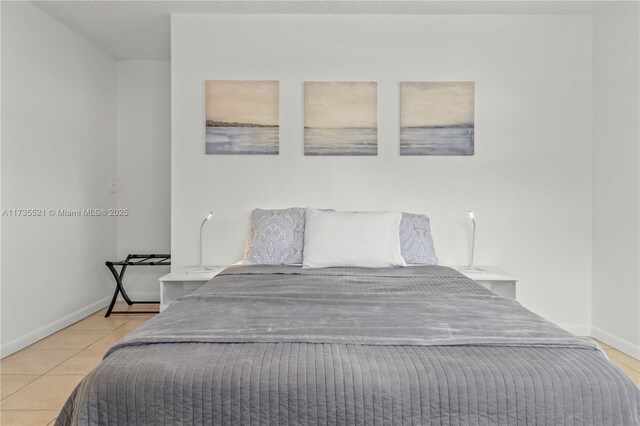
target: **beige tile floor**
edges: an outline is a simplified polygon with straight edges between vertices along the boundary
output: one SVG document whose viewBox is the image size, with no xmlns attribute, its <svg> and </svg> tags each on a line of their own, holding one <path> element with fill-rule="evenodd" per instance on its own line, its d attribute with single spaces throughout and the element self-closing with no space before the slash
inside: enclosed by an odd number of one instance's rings
<svg viewBox="0 0 640 426">
<path fill-rule="evenodd" d="M 104 309 L 0 361 L 0 425 L 5 426 L 34 425 L 52 425 L 58 413 L 69 395 L 81 379 L 99 363 L 103 354 L 107 348 L 153 317 L 153 314 L 137 314 L 119 315 L 104 319 Z M 598 341 L 610 359 L 632 379 L 636 385 L 640 386 L 640 362 Z"/>
<path fill-rule="evenodd" d="M 0 425 L 5 426 L 36 425 L 46 425 L 53 424 L 57 415 L 71 392 L 84 376 L 100 363 L 103 354 L 108 348 L 154 316 L 154 314 L 137 314 L 115 315 L 104 319 L 104 309 L 0 361 Z M 146 309 L 157 309 L 157 305 L 147 305 Z M 122 305 L 116 310 L 126 310 L 126 305 Z M 140 305 L 136 305 L 136 309 L 140 309 Z"/>
</svg>

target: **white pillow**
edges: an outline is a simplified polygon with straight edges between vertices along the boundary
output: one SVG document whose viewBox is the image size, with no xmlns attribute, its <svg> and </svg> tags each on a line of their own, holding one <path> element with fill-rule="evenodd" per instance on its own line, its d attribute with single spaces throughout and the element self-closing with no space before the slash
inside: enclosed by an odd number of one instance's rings
<svg viewBox="0 0 640 426">
<path fill-rule="evenodd" d="M 304 239 L 303 262 L 303 268 L 316 268 L 346 266 L 359 267 L 383 267 L 406 266 L 406 262 L 402 256 L 399 235 L 399 228 L 402 217 L 402 213 L 379 212 L 341 212 L 321 210 L 307 208 Z"/>
</svg>

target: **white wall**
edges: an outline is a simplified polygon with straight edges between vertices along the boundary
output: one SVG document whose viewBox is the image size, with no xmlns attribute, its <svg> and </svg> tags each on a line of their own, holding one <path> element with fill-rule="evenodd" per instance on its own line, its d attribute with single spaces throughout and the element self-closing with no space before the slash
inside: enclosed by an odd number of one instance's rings
<svg viewBox="0 0 640 426">
<path fill-rule="evenodd" d="M 42 209 L 71 209 L 116 207 L 115 194 L 108 193 L 108 181 L 116 172 L 116 62 L 109 55 L 27 2 L 2 2 L 2 128 L 1 189 L 3 209 L 37 208 Z M 105 217 L 2 217 L 1 321 L 2 325 L 1 353 L 5 356 L 103 307 L 113 288 L 113 282 L 103 262 L 116 254 L 116 219 Z"/>
<path fill-rule="evenodd" d="M 607 343 L 638 358 L 640 357 L 640 138 L 639 42 L 640 34 L 638 27 L 639 5 L 634 2 L 613 3 L 601 8 L 594 18 L 594 103 L 593 200 L 593 335 Z"/>
<path fill-rule="evenodd" d="M 210 209 L 217 213 L 205 232 L 205 258 L 210 264 L 234 262 L 240 258 L 251 208 L 313 206 L 345 209 L 423 211 L 431 215 L 437 251 L 443 264 L 463 264 L 467 261 L 469 228 L 466 211 L 472 207 L 478 217 L 477 263 L 496 265 L 519 277 L 518 300 L 539 314 L 577 333 L 588 334 L 590 325 L 592 164 L 592 59 L 591 18 L 578 16 L 454 16 L 172 15 L 172 51 L 171 242 L 174 265 L 197 264 L 198 224 Z M 476 155 L 472 157 L 399 157 L 398 152 L 398 81 L 476 81 Z M 280 79 L 281 101 L 280 156 L 204 156 L 204 81 L 208 79 Z M 306 80 L 378 81 L 379 98 L 379 155 L 375 157 L 303 157 L 303 103 L 302 82 Z"/>
<path fill-rule="evenodd" d="M 127 61 L 118 61 L 117 144 L 118 208 L 129 209 L 129 216 L 117 218 L 117 246 L 118 258 L 125 258 L 128 253 L 170 253 L 170 61 Z M 159 277 L 169 272 L 169 267 L 138 267 L 129 269 L 125 280 L 127 291 L 134 300 L 159 300 Z"/>
</svg>

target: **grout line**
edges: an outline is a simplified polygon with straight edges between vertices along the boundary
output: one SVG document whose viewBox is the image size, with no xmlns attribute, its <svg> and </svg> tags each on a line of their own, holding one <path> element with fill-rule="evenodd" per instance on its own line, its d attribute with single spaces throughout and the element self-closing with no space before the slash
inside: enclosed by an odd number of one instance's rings
<svg viewBox="0 0 640 426">
<path fill-rule="evenodd" d="M 614 349 L 605 348 L 604 350 L 607 351 L 611 352 L 622 357 L 623 358 L 628 358 L 636 362 L 640 363 L 640 360 L 637 359 L 624 353 Z"/>
<path fill-rule="evenodd" d="M 89 346 L 90 346 L 105 338 L 110 334 L 119 329 L 130 322 L 134 318 L 130 318 L 128 321 L 123 323 L 106 334 L 98 339 L 90 343 L 86 346 L 57 365 L 42 375 L 57 376 L 85 376 L 88 374 L 48 374 L 57 368 L 61 365 L 68 361 L 75 356 L 84 351 L 89 350 Z M 84 320 L 96 314 L 101 311 L 98 311 L 82 319 L 74 324 Z M 104 330 L 81 330 L 84 331 L 106 331 Z M 65 348 L 60 350 L 66 350 Z"/>
<path fill-rule="evenodd" d="M 40 374 L 36 379 L 29 383 L 30 384 L 34 382 L 43 376 L 47 374 L 65 362 L 69 360 L 83 351 L 88 349 L 88 347 L 105 337 L 112 332 L 118 329 L 126 324 L 132 320 L 130 319 L 105 335 L 90 343 L 83 348 L 78 350 L 77 348 L 69 349 L 60 348 L 52 349 L 31 349 L 34 350 L 77 350 L 77 352 L 73 354 L 69 357 L 63 360 L 44 373 Z M 19 354 L 19 353 L 45 339 L 63 331 L 72 326 L 94 315 L 100 311 L 100 310 L 91 314 L 71 325 L 51 335 L 46 337 L 19 351 L 11 355 Z M 104 330 L 74 330 L 77 331 L 86 331 L 90 332 L 95 331 L 106 331 Z M 25 411 L 31 411 L 30 409 Z M 29 384 L 22 386 L 24 387 Z"/>
<path fill-rule="evenodd" d="M 56 368 L 79 354 L 84 351 L 89 350 L 89 347 L 106 337 L 110 334 L 123 327 L 130 322 L 136 318 L 130 318 L 125 322 L 115 328 L 105 335 L 92 342 L 82 349 L 79 350 L 79 351 L 44 373 L 33 381 L 38 380 L 42 376 L 47 375 L 51 376 L 60 375 L 81 375 L 85 376 L 89 373 L 81 374 L 49 374 Z M 76 324 L 96 314 L 101 311 L 98 311 L 92 314 L 73 324 L 72 325 Z M 89 331 L 87 332 L 96 331 L 106 331 L 104 330 L 75 330 L 78 331 Z M 67 349 L 58 349 L 61 350 L 69 350 Z M 103 351 L 103 355 L 107 350 Z M 99 350 L 93 350 L 96 351 L 101 351 Z"/>
<path fill-rule="evenodd" d="M 36 351 L 53 350 L 63 350 L 67 351 L 71 350 L 76 352 L 71 355 L 45 372 L 40 374 L 25 374 L 21 373 L 15 375 L 27 375 L 36 376 L 32 381 L 22 386 L 11 393 L 1 398 L 3 400 L 16 393 L 45 376 L 57 376 L 61 375 L 70 376 L 77 376 L 86 377 L 88 373 L 74 374 L 48 374 L 55 369 L 72 358 L 81 353 L 88 350 L 89 347 L 110 334 L 120 329 L 137 317 L 132 315 L 129 319 L 110 331 L 105 335 L 88 344 L 88 345 L 81 349 L 66 349 L 62 348 L 50 349 L 31 349 Z M 81 320 L 51 335 L 51 336 L 60 332 L 96 314 L 102 310 L 102 309 L 87 316 Z M 31 410 L 0 410 L 3 411 L 38 412 L 39 411 L 60 411 L 58 410 L 45 410 L 33 409 Z M 59 414 L 55 414 L 52 419 L 47 425 L 54 424 Z M 31 346 L 36 344 L 37 342 L 32 343 L 34 344 L 15 353 L 18 354 Z M 104 330 L 74 330 L 77 331 L 106 331 Z M 147 315 L 155 315 L 151 313 Z"/>
<path fill-rule="evenodd" d="M 40 378 L 42 376 L 36 375 L 37 377 L 33 380 L 32 381 L 25 384 L 20 387 L 12 392 L 6 395 L 2 396 L 2 398 L 0 398 L 0 401 L 4 400 L 8 397 L 12 395 L 25 387 L 30 384 L 34 382 Z M 3 376 L 11 376 L 6 374 Z M 4 411 L 5 410 L 0 410 L 0 411 Z M 27 411 L 31 411 L 29 410 L 24 410 Z"/>
<path fill-rule="evenodd" d="M 75 350 L 78 351 L 67 358 L 63 360 L 58 364 L 57 364 L 49 370 L 48 370 L 44 373 L 38 374 L 34 374 L 39 376 L 31 382 L 24 386 L 22 387 L 26 387 L 28 385 L 33 383 L 46 374 L 71 358 L 81 352 L 82 352 L 82 348 L 81 350 L 75 349 L 31 349 L 36 351 L 55 350 L 61 350 L 67 351 L 71 350 Z M 2 374 L 5 375 L 29 375 L 31 374 L 21 373 L 17 373 L 13 374 Z M 10 356 L 12 356 L 19 353 L 25 349 L 22 349 L 22 350 L 15 353 Z"/>
<path fill-rule="evenodd" d="M 27 410 L 23 409 L 12 409 L 8 410 L 0 410 L 0 412 L 11 411 L 29 412 L 36 411 L 55 411 L 57 410 L 45 409 L 31 409 Z"/>
</svg>

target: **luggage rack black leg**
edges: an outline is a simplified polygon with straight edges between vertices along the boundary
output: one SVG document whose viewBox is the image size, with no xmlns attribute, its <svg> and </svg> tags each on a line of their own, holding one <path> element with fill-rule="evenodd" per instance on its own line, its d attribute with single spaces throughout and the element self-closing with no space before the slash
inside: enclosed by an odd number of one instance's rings
<svg viewBox="0 0 640 426">
<path fill-rule="evenodd" d="M 158 304 L 160 301 L 132 301 L 126 292 L 122 281 L 128 265 L 139 266 L 143 266 L 170 265 L 170 255 L 135 255 L 129 254 L 125 261 L 113 262 L 109 261 L 105 262 L 116 282 L 116 288 L 113 297 L 104 317 L 108 317 L 112 314 L 158 313 L 151 311 L 134 311 L 130 310 L 121 312 L 114 312 L 113 309 L 117 301 L 118 294 L 121 294 L 127 304 L 130 306 L 135 303 L 144 304 Z M 118 265 L 122 266 L 120 273 L 117 272 L 114 265 Z M 151 258 L 160 258 L 160 261 L 150 261 Z M 136 261 L 132 261 L 132 259 L 143 259 Z"/>
<path fill-rule="evenodd" d="M 122 283 L 122 279 L 126 270 L 127 265 L 123 265 L 120 273 L 117 272 L 112 262 L 106 262 L 106 265 L 109 269 L 114 277 L 116 284 L 116 288 L 112 300 L 108 309 L 106 313 L 105 317 L 109 317 L 111 314 L 115 305 L 119 293 L 121 293 L 126 303 L 127 303 L 130 307 L 133 303 L 127 294 Z"/>
</svg>

